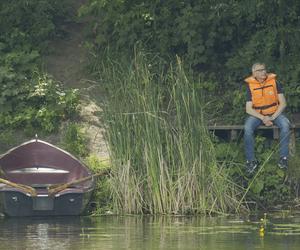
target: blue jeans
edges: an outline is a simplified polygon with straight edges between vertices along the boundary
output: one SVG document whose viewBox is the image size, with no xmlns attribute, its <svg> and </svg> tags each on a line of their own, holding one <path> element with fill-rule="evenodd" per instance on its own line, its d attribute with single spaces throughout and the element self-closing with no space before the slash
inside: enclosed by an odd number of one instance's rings
<svg viewBox="0 0 300 250">
<path fill-rule="evenodd" d="M 245 122 L 244 129 L 244 144 L 245 150 L 246 160 L 250 161 L 255 160 L 254 145 L 255 144 L 254 133 L 255 129 L 260 125 L 264 123 L 259 119 L 253 116 L 249 116 L 246 120 Z M 290 126 L 290 123 L 288 119 L 282 114 L 280 114 L 273 122 L 280 130 L 280 157 L 288 157 L 289 151 Z"/>
</svg>

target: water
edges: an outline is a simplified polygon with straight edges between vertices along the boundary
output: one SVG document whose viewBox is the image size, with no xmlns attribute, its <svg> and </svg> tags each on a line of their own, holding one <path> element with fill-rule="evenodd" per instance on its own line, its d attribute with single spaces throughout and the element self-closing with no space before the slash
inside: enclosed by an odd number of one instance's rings
<svg viewBox="0 0 300 250">
<path fill-rule="evenodd" d="M 195 249 L 206 250 L 227 250 L 254 249 L 291 250 L 300 248 L 300 216 L 289 216 L 285 218 L 272 217 L 268 219 L 264 236 L 259 234 L 259 229 L 261 224 L 259 216 L 249 220 L 237 218 L 217 218 L 183 217 L 120 216 L 104 216 L 100 217 L 68 217 L 36 218 L 6 218 L 0 219 L 0 249 L 8 250 L 13 249 L 32 249 L 71 250 L 82 249 L 86 250 L 95 249 L 115 250 L 130 249 L 160 249 L 169 250 L 178 249 L 191 250 Z"/>
</svg>

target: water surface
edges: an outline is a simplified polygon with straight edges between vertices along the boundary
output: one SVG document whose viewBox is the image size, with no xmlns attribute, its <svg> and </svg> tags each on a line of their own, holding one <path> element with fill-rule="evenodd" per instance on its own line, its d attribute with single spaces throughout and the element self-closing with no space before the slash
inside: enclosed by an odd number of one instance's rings
<svg viewBox="0 0 300 250">
<path fill-rule="evenodd" d="M 268 218 L 264 231 L 264 236 L 260 232 L 261 223 L 259 215 L 249 219 L 241 218 L 227 218 L 179 217 L 125 216 L 104 216 L 100 217 L 63 217 L 41 218 L 4 218 L 0 220 L 0 249 L 50 249 L 69 250 L 83 249 L 87 250 L 94 249 L 118 250 L 127 249 L 162 249 L 166 250 L 177 249 L 191 250 L 195 249 L 206 250 L 217 250 L 264 249 L 277 250 L 300 249 L 300 216 L 276 217 Z"/>
</svg>

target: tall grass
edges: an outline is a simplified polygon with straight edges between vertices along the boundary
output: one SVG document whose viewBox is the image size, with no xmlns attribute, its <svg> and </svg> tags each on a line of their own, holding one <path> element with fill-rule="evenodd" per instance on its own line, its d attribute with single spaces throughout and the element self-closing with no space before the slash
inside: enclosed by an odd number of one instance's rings
<svg viewBox="0 0 300 250">
<path fill-rule="evenodd" d="M 187 77 L 181 62 L 178 58 L 176 66 L 162 67 L 157 58 L 153 58 L 149 61 L 143 53 L 139 51 L 132 62 L 126 64 L 111 60 L 106 60 L 99 68 L 99 72 L 103 81 L 107 84 L 109 95 L 107 104 L 104 109 L 107 135 L 113 166 L 111 184 L 115 211 L 119 213 L 183 214 L 190 213 L 225 213 L 235 210 L 238 201 L 237 196 L 240 189 L 229 180 L 225 169 L 217 164 L 215 152 L 205 121 L 203 111 L 204 103 L 201 93 Z"/>
</svg>

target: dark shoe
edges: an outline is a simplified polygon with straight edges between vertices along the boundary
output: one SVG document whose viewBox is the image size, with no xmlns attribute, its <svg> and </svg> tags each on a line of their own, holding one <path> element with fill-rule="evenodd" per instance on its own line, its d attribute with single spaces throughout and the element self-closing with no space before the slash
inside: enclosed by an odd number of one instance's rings
<svg viewBox="0 0 300 250">
<path fill-rule="evenodd" d="M 279 168 L 283 169 L 287 169 L 288 165 L 288 161 L 287 157 L 281 157 L 278 163 Z"/>
<path fill-rule="evenodd" d="M 246 170 L 247 174 L 252 174 L 258 166 L 258 162 L 255 160 L 251 161 L 246 161 Z"/>
</svg>

